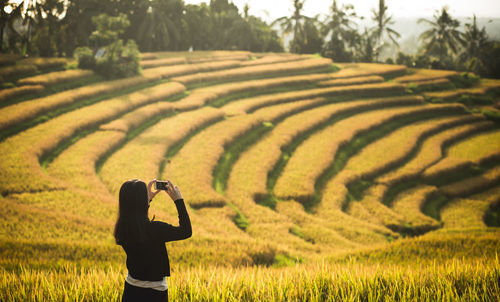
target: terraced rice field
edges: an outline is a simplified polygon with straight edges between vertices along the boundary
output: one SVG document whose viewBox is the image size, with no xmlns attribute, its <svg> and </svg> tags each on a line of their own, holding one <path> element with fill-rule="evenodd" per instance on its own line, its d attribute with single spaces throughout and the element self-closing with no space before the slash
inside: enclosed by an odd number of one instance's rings
<svg viewBox="0 0 500 302">
<path fill-rule="evenodd" d="M 407 287 L 405 298 L 460 298 L 450 284 L 463 273 L 489 285 L 500 275 L 497 252 L 500 248 L 500 127 L 463 101 L 463 94 L 494 99 L 500 90 L 498 82 L 485 79 L 466 88 L 458 86 L 461 75 L 450 71 L 408 70 L 403 66 L 378 64 L 335 64 L 326 58 L 284 54 L 257 54 L 246 52 L 199 52 L 143 54 L 142 76 L 105 82 L 88 70 L 56 70 L 60 61 L 29 60 L 0 70 L 6 84 L 0 90 L 0 201 L 5 209 L 0 215 L 0 280 L 0 293 L 0 300 L 15 298 L 37 299 L 35 293 L 16 294 L 22 286 L 14 277 L 43 283 L 34 272 L 39 269 L 49 282 L 39 285 L 42 300 L 50 296 L 57 300 L 65 290 L 74 299 L 94 300 L 119 298 L 125 256 L 113 241 L 112 232 L 117 210 L 117 195 L 121 184 L 128 179 L 170 179 L 182 189 L 193 223 L 193 238 L 168 245 L 174 275 L 189 269 L 188 273 L 170 283 L 172 295 L 180 300 L 288 300 L 338 298 L 369 300 L 374 297 L 352 294 L 358 290 L 373 292 L 381 283 Z M 53 297 L 50 285 L 56 282 L 69 286 L 60 271 L 105 265 L 106 270 L 73 272 L 84 275 L 88 289 L 56 290 Z M 151 203 L 150 216 L 176 223 L 175 207 L 160 195 Z M 467 283 L 461 289 L 474 295 L 484 294 L 487 300 L 500 296 L 498 285 L 484 293 L 482 287 Z M 418 261 L 434 261 L 441 256 L 448 260 L 421 278 Z M 479 255 L 448 275 L 461 253 Z M 435 296 L 427 284 L 437 275 L 445 295 Z M 213 285 L 207 267 L 224 266 Z M 386 260 L 399 267 L 383 266 L 382 278 L 374 266 Z M 424 250 L 442 246 L 432 258 Z M 295 265 L 301 266 L 298 277 L 289 274 Z M 454 253 L 458 241 L 471 242 Z M 310 290 L 305 292 L 291 283 L 297 281 Z M 111 280 L 98 286 L 99 274 Z M 348 274 L 345 262 L 359 271 Z M 484 250 L 466 250 L 484 243 Z M 344 289 L 326 284 L 340 281 Z M 429 88 L 433 92 L 421 92 L 416 86 Z M 241 279 L 250 286 L 237 288 Z M 286 266 L 285 271 L 274 271 L 274 267 Z M 329 275 L 331 269 L 339 269 L 337 275 Z M 402 297 L 387 289 L 392 298 Z"/>
</svg>

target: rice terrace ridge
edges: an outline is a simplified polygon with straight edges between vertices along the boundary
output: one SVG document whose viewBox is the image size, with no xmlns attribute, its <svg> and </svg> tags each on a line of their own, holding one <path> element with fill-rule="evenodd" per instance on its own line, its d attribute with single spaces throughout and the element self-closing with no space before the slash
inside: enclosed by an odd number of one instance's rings
<svg viewBox="0 0 500 302">
<path fill-rule="evenodd" d="M 0 301 L 153 301 L 304 301 L 500 301 L 500 42 L 494 30 L 499 25 L 478 10 L 486 3 L 491 13 L 499 5 L 492 0 L 462 1 L 403 3 L 381 0 L 313 1 L 322 14 L 309 16 L 312 0 L 287 0 L 264 3 L 273 12 L 266 17 L 258 16 L 259 1 L 220 0 L 48 1 L 11 0 L 0 2 L 0 288 Z M 400 20 L 420 11 L 434 10 L 431 16 Z M 466 6 L 468 16 L 452 16 Z M 158 180 L 166 186 L 157 190 Z"/>
<path fill-rule="evenodd" d="M 129 178 L 174 180 L 182 188 L 191 215 L 194 238 L 171 245 L 169 254 L 175 264 L 168 289 L 173 300 L 323 300 L 349 299 L 376 300 L 382 295 L 396 300 L 429 299 L 451 299 L 494 300 L 499 297 L 500 276 L 498 214 L 500 191 L 500 131 L 497 125 L 469 105 L 439 98 L 456 90 L 473 98 L 490 96 L 500 89 L 500 80 L 480 80 L 468 88 L 460 88 L 465 75 L 450 71 L 411 69 L 398 65 L 357 63 L 341 64 L 317 56 L 233 51 L 143 53 L 143 75 L 121 80 L 93 81 L 95 73 L 83 70 L 51 71 L 44 66 L 67 63 L 59 59 L 40 59 L 35 63 L 43 74 L 18 76 L 17 87 L 0 90 L 4 96 L 1 112 L 0 171 L 2 212 L 0 300 L 59 300 L 63 299 L 108 300 L 119 299 L 125 257 L 111 239 L 120 182 Z M 175 210 L 164 201 L 152 202 L 150 211 L 160 220 L 175 221 Z M 62 83 L 76 83 L 52 94 L 49 89 Z M 32 62 L 20 61 L 14 66 L 22 68 Z M 437 90 L 435 83 L 447 83 Z"/>
</svg>

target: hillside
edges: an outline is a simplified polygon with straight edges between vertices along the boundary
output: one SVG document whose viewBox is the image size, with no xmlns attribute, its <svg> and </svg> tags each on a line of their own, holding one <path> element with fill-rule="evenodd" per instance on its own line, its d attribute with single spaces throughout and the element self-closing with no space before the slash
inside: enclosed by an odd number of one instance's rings
<svg viewBox="0 0 500 302">
<path fill-rule="evenodd" d="M 192 239 L 167 245 L 174 272 L 190 270 L 174 281 L 173 297 L 185 298 L 193 289 L 181 284 L 196 282 L 205 289 L 197 298 L 212 299 L 221 291 L 240 292 L 242 300 L 270 298 L 261 285 L 272 281 L 275 267 L 284 267 L 285 284 L 293 283 L 294 265 L 300 266 L 299 281 L 315 287 L 309 273 L 327 283 L 344 279 L 342 273 L 329 277 L 329 270 L 349 271 L 348 264 L 361 269 L 351 279 L 362 273 L 367 291 L 378 283 L 374 265 L 387 265 L 388 282 L 411 285 L 408 294 L 432 298 L 432 288 L 419 292 L 418 288 L 436 276 L 445 276 L 454 262 L 467 258 L 451 276 L 460 281 L 460 275 L 476 271 L 472 277 L 493 285 L 500 274 L 497 252 L 500 248 L 500 173 L 499 82 L 453 71 L 410 69 L 397 65 L 371 64 L 333 64 L 329 59 L 304 55 L 218 51 L 210 52 L 142 54 L 142 76 L 108 81 L 87 70 L 65 69 L 67 62 L 60 59 L 22 59 L 1 55 L 0 126 L 0 200 L 4 208 L 0 215 L 0 273 L 5 281 L 0 283 L 0 297 L 34 297 L 32 292 L 18 294 L 23 283 L 39 280 L 36 271 L 47 277 L 47 284 L 68 283 L 64 273 L 85 277 L 87 289 L 68 290 L 73 295 L 96 299 L 116 299 L 116 287 L 120 289 L 125 259 L 122 249 L 114 244 L 112 233 L 117 213 L 118 188 L 126 179 L 170 179 L 182 189 L 194 227 Z M 151 203 L 150 218 L 178 223 L 174 205 L 162 194 Z M 265 280 L 255 292 L 237 287 L 237 280 L 246 280 L 245 269 L 250 277 Z M 213 266 L 222 267 L 221 288 L 207 281 Z M 439 266 L 418 280 L 420 264 L 440 262 Z M 338 288 L 325 287 L 323 294 L 346 298 Z M 456 286 L 483 295 L 473 283 Z M 296 288 L 292 297 L 312 297 Z M 86 296 L 94 286 L 100 287 L 97 296 Z M 453 293 L 446 278 L 437 282 Z M 112 281 L 101 286 L 102 273 Z M 500 295 L 498 285 L 487 296 Z M 281 282 L 275 294 L 283 295 Z M 325 264 L 310 270 L 307 265 Z M 399 278 L 413 268 L 409 277 Z"/>
</svg>

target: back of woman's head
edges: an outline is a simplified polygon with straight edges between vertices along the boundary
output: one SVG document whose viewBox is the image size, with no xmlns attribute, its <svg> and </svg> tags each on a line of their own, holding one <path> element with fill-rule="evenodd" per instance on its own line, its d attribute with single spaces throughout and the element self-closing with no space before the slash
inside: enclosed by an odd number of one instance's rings
<svg viewBox="0 0 500 302">
<path fill-rule="evenodd" d="M 146 185 L 143 181 L 134 178 L 123 183 L 120 189 L 119 196 L 119 209 L 118 218 L 115 227 L 114 234 L 116 242 L 119 244 L 130 242 L 140 242 L 145 240 L 147 235 L 148 212 L 149 206 L 148 197 L 148 193 Z"/>
</svg>

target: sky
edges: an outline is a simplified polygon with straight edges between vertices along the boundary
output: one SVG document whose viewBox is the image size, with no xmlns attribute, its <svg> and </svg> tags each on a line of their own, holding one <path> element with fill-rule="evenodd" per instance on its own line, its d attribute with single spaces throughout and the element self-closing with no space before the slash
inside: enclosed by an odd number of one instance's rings
<svg viewBox="0 0 500 302">
<path fill-rule="evenodd" d="M 386 0 L 386 4 L 389 9 L 389 13 L 396 18 L 411 17 L 418 17 L 431 18 L 436 10 L 440 10 L 444 5 L 448 6 L 450 14 L 455 18 L 460 17 L 470 17 L 475 13 L 477 17 L 491 17 L 500 18 L 500 0 L 419 0 L 415 1 L 405 0 Z M 248 3 L 250 8 L 249 13 L 259 17 L 269 22 L 284 15 L 290 16 L 293 10 L 293 0 L 233 0 L 232 2 L 242 11 L 245 4 Z M 372 9 L 378 6 L 378 0 L 337 0 L 338 5 L 347 4 L 353 4 L 358 15 L 370 18 Z M 311 16 L 327 13 L 333 1 L 331 0 L 306 0 L 304 7 L 304 15 Z M 183 0 L 187 4 L 198 4 L 202 2 L 209 3 L 211 0 Z"/>
</svg>

